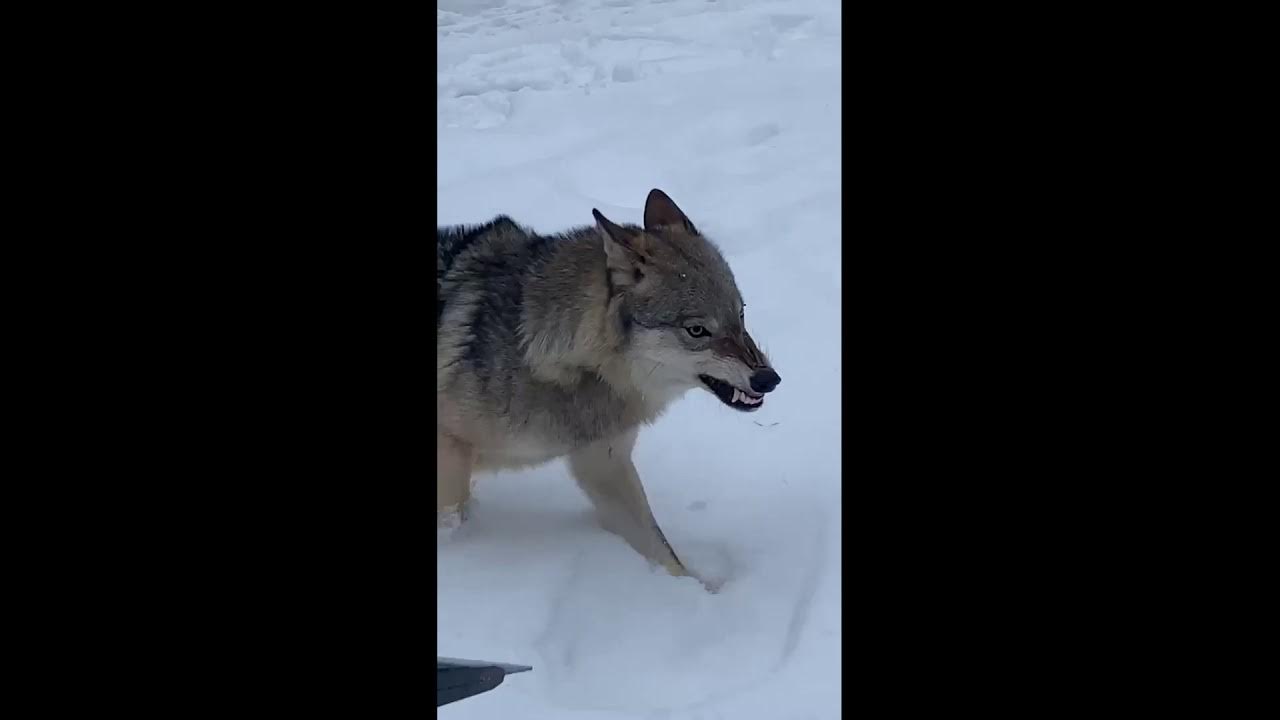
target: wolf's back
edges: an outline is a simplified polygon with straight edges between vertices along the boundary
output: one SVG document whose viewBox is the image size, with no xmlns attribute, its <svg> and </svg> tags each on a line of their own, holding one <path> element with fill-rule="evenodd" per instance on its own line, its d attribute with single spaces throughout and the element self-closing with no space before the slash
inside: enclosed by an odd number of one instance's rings
<svg viewBox="0 0 1280 720">
<path fill-rule="evenodd" d="M 482 269 L 495 263 L 489 263 L 462 263 L 464 259 L 481 257 L 496 259 L 511 254 L 503 250 L 510 250 L 513 243 L 519 245 L 532 235 L 504 214 L 495 218 L 490 222 L 478 225 L 456 225 L 437 228 L 437 329 L 438 331 L 444 308 L 449 299 L 445 281 L 451 274 L 476 275 Z M 463 264 L 469 265 L 471 270 L 459 269 Z"/>
<path fill-rule="evenodd" d="M 459 248 L 470 242 L 466 237 L 465 227 L 460 226 L 437 228 L 437 258 L 436 262 L 437 278 L 437 332 L 439 328 L 445 301 L 443 286 L 444 279 L 451 269 Z"/>
</svg>

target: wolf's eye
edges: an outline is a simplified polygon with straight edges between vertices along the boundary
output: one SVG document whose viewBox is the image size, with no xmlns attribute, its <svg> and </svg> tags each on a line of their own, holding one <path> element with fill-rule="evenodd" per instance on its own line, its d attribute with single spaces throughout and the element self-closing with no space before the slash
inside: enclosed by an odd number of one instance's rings
<svg viewBox="0 0 1280 720">
<path fill-rule="evenodd" d="M 685 328 L 689 335 L 696 338 L 705 336 L 709 334 L 706 329 L 706 328 L 700 325 L 693 325 Z"/>
</svg>

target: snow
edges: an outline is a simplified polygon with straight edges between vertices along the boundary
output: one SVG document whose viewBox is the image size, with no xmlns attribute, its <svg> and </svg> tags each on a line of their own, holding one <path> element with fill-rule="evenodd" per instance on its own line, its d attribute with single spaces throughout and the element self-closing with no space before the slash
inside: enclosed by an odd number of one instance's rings
<svg viewBox="0 0 1280 720">
<path fill-rule="evenodd" d="M 593 206 L 617 222 L 638 222 L 650 188 L 663 188 L 724 251 L 745 294 L 748 326 L 784 380 L 759 413 L 729 411 L 707 392 L 691 391 L 640 437 L 635 460 L 657 519 L 677 552 L 694 570 L 726 582 L 717 594 L 651 567 L 619 539 L 596 526 L 586 500 L 560 461 L 534 470 L 479 476 L 469 523 L 438 545 L 438 655 L 534 666 L 490 692 L 440 708 L 441 718 L 645 718 L 823 719 L 840 717 L 841 564 L 840 407 L 840 3 L 836 0 L 675 0 L 670 2 L 438 0 L 438 223 L 480 223 L 502 212 L 545 233 L 591 223 Z"/>
</svg>

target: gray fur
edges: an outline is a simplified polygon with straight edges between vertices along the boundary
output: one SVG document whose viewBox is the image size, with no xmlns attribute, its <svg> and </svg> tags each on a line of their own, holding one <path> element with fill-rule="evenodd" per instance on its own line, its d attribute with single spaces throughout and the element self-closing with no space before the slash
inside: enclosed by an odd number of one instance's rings
<svg viewBox="0 0 1280 720">
<path fill-rule="evenodd" d="M 638 551 L 677 574 L 687 574 L 653 520 L 629 455 L 639 426 L 655 421 L 675 399 L 691 388 L 705 388 L 735 409 L 751 411 L 763 403 L 763 394 L 753 391 L 752 373 L 772 373 L 767 359 L 744 329 L 742 296 L 724 257 L 664 193 L 654 189 L 645 204 L 645 227 L 615 224 L 594 210 L 597 223 L 549 236 L 538 235 L 503 215 L 484 225 L 437 228 L 437 440 L 445 442 L 438 454 L 438 524 L 461 521 L 473 470 L 529 466 L 564 456 L 600 515 L 602 525 L 625 538 Z"/>
</svg>

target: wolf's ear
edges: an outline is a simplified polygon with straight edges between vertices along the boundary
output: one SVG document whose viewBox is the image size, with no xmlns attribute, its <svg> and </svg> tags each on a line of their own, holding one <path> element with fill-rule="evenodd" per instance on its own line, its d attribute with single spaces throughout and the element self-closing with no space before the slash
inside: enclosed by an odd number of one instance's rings
<svg viewBox="0 0 1280 720">
<path fill-rule="evenodd" d="M 644 211 L 644 226 L 647 231 L 652 231 L 662 228 L 678 228 L 695 235 L 699 234 L 696 228 L 670 197 L 659 189 L 653 188 L 647 198 Z"/>
<path fill-rule="evenodd" d="M 597 228 L 602 238 L 611 280 L 615 286 L 624 286 L 637 283 L 644 275 L 648 248 L 643 234 L 620 226 L 612 222 L 595 208 L 592 212 L 597 224 Z"/>
</svg>

